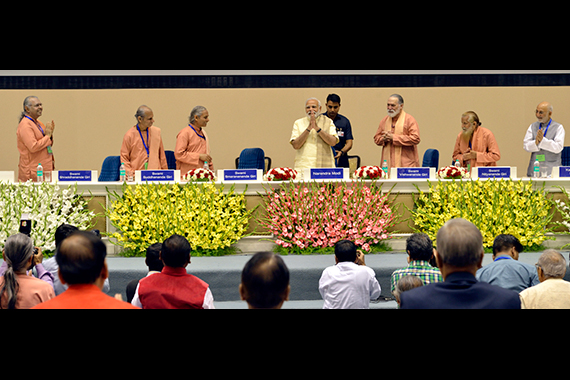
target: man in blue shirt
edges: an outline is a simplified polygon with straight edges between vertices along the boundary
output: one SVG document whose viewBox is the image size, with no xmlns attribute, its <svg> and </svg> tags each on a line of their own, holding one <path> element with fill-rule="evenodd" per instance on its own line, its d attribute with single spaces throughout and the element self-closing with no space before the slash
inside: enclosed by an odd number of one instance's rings
<svg viewBox="0 0 570 380">
<path fill-rule="evenodd" d="M 524 263 L 518 261 L 519 253 L 523 251 L 523 247 L 517 238 L 511 235 L 506 235 L 502 234 L 495 238 L 493 246 L 493 258 L 494 262 L 478 270 L 476 276 L 477 280 L 481 281 L 507 289 L 513 290 L 519 293 L 528 288 L 540 284 L 536 268 L 534 266 Z"/>
<path fill-rule="evenodd" d="M 352 148 L 353 144 L 353 139 L 351 123 L 345 116 L 339 114 L 341 105 L 340 104 L 341 100 L 339 95 L 335 94 L 330 94 L 327 98 L 327 104 L 326 102 L 327 112 L 324 114 L 331 119 L 335 125 L 340 142 L 333 148 L 337 167 L 344 167 L 349 168 L 348 153 Z"/>
</svg>

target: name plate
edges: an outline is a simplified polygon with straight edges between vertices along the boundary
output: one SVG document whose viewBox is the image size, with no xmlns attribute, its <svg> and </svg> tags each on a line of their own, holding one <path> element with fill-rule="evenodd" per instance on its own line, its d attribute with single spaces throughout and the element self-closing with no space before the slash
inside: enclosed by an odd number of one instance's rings
<svg viewBox="0 0 570 380">
<path fill-rule="evenodd" d="M 516 178 L 516 168 L 508 167 L 478 167 L 473 169 L 477 177 L 475 178 L 488 178 L 503 179 Z"/>
<path fill-rule="evenodd" d="M 397 179 L 429 179 L 430 177 L 430 169 L 429 167 L 427 168 L 397 168 Z"/>
<path fill-rule="evenodd" d="M 135 172 L 135 181 L 140 182 L 150 182 L 171 181 L 175 181 L 176 175 L 175 177 L 175 173 L 180 171 L 170 170 L 143 170 Z M 181 179 L 179 173 L 177 179 Z"/>
<path fill-rule="evenodd" d="M 563 167 L 553 167 L 552 172 L 552 178 L 570 178 L 570 167 L 566 166 L 561 166 Z"/>
<path fill-rule="evenodd" d="M 263 170 L 257 169 L 231 169 L 227 170 L 218 170 L 218 178 L 222 181 L 226 182 L 245 181 L 261 181 L 263 177 Z"/>
<path fill-rule="evenodd" d="M 86 170 L 62 170 L 58 171 L 53 171 L 58 173 L 53 177 L 60 182 L 91 182 L 96 180 L 97 176 L 96 171 Z"/>
<path fill-rule="evenodd" d="M 313 168 L 311 169 L 306 169 L 305 176 L 305 180 L 322 180 L 331 179 L 344 180 L 348 180 L 348 168 Z"/>
</svg>

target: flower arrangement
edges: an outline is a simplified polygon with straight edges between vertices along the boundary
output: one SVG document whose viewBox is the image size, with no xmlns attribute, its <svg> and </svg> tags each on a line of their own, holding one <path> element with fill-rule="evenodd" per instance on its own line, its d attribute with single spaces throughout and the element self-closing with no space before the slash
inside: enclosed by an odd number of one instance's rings
<svg viewBox="0 0 570 380">
<path fill-rule="evenodd" d="M 387 174 L 378 166 L 364 166 L 357 169 L 353 174 L 353 178 L 358 179 L 368 179 L 372 180 L 379 179 L 388 179 Z"/>
<path fill-rule="evenodd" d="M 266 194 L 263 198 L 263 206 L 266 211 L 266 217 L 260 218 L 259 223 L 273 233 L 279 246 L 289 249 L 291 253 L 308 254 L 320 251 L 324 248 L 334 246 L 336 242 L 345 239 L 351 240 L 366 252 L 370 252 L 371 246 L 391 237 L 387 230 L 396 224 L 396 216 L 388 199 L 388 194 L 382 194 L 381 187 L 375 186 L 368 187 L 362 182 L 354 182 L 349 186 L 345 183 L 337 184 L 318 184 L 314 182 L 300 182 L 302 183 L 283 185 L 279 188 L 266 190 Z"/>
<path fill-rule="evenodd" d="M 291 168 L 285 167 L 280 168 L 274 168 L 268 171 L 264 176 L 264 181 L 283 181 L 294 180 L 300 175 L 297 171 Z"/>
<path fill-rule="evenodd" d="M 465 179 L 470 178 L 470 174 L 466 168 L 453 166 L 447 166 L 439 169 L 437 173 L 437 179 Z"/>
<path fill-rule="evenodd" d="M 30 236 L 37 247 L 41 248 L 42 252 L 47 255 L 53 254 L 55 250 L 55 230 L 63 223 L 71 224 L 82 230 L 90 229 L 94 225 L 93 221 L 96 215 L 91 211 L 87 210 L 88 201 L 83 198 L 82 194 L 78 194 L 76 185 L 62 189 L 56 184 L 47 183 L 35 184 L 30 181 L 19 184 L 11 184 L 0 182 L 0 247 L 3 248 L 8 237 L 19 232 L 21 214 L 30 214 L 32 226 Z"/>
<path fill-rule="evenodd" d="M 455 218 L 463 218 L 470 221 L 476 225 L 482 233 L 484 246 L 488 248 L 492 247 L 495 237 L 500 234 L 511 234 L 518 238 L 523 246 L 529 247 L 541 245 L 544 241 L 552 238 L 546 237 L 546 233 L 552 231 L 554 227 L 547 228 L 554 215 L 551 211 L 553 203 L 547 196 L 543 186 L 541 190 L 533 190 L 533 182 L 505 180 L 466 181 L 429 183 L 430 192 L 424 193 L 418 189 L 419 196 L 414 197 L 415 208 L 411 210 L 413 225 L 409 226 L 416 232 L 427 233 L 435 244 L 438 230 L 449 220 Z"/>
<path fill-rule="evenodd" d="M 216 256 L 228 253 L 230 246 L 244 236 L 248 227 L 250 218 L 255 209 L 248 211 L 246 207 L 245 194 L 235 194 L 233 185 L 229 192 L 224 193 L 224 187 L 217 188 L 213 183 L 198 184 L 191 182 L 184 185 L 176 184 L 157 184 L 123 185 L 121 196 L 115 192 L 109 192 L 110 207 L 105 211 L 111 223 L 118 231 L 107 234 L 113 243 L 123 247 L 125 256 L 144 256 L 148 246 L 164 240 L 174 234 L 179 234 L 186 237 L 192 246 L 194 256 Z"/>
<path fill-rule="evenodd" d="M 562 221 L 558 221 L 554 223 L 556 227 L 562 227 L 566 230 L 559 233 L 566 234 L 570 234 L 570 207 L 567 203 L 560 199 L 555 200 L 555 207 L 562 217 Z M 566 199 L 570 199 L 567 191 L 564 187 L 556 186 L 561 190 L 564 195 Z M 570 244 L 566 244 L 561 248 L 563 249 L 570 246 Z"/>
<path fill-rule="evenodd" d="M 198 168 L 189 171 L 184 175 L 182 175 L 181 181 L 186 181 L 202 182 L 215 181 L 215 177 L 213 172 L 211 170 L 202 168 Z"/>
</svg>

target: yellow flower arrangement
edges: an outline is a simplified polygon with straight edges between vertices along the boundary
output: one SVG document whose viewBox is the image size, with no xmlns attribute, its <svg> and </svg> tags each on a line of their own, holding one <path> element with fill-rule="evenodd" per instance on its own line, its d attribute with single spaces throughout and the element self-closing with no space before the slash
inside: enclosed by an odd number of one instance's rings
<svg viewBox="0 0 570 380">
<path fill-rule="evenodd" d="M 500 234 L 511 234 L 518 238 L 523 246 L 529 247 L 541 245 L 544 241 L 551 238 L 546 237 L 546 233 L 552 231 L 553 227 L 547 228 L 554 215 L 551 211 L 553 203 L 547 196 L 543 186 L 541 190 L 534 190 L 532 181 L 527 182 L 507 180 L 476 180 L 466 181 L 460 181 L 444 182 L 440 181 L 436 184 L 429 183 L 430 192 L 425 193 L 419 190 L 419 195 L 414 198 L 414 209 L 410 211 L 412 215 L 411 219 L 415 225 L 410 227 L 416 232 L 422 232 L 428 234 L 435 244 L 438 230 L 449 220 L 455 218 L 463 218 L 472 222 L 478 227 L 483 236 L 484 246 L 488 248 L 492 247 L 495 237 Z"/>
<path fill-rule="evenodd" d="M 109 192 L 111 204 L 106 213 L 111 223 L 119 232 L 109 233 L 112 242 L 125 248 L 125 256 L 144 256 L 147 248 L 154 243 L 161 242 L 173 234 L 178 234 L 186 237 L 192 246 L 194 256 L 211 256 L 224 254 L 231 245 L 243 237 L 248 227 L 250 217 L 255 210 L 246 210 L 245 194 L 235 194 L 233 186 L 225 195 L 223 186 L 219 189 L 212 183 L 197 184 L 190 182 L 184 185 L 176 184 L 145 184 L 131 186 L 124 184 L 122 196 L 114 192 Z"/>
</svg>

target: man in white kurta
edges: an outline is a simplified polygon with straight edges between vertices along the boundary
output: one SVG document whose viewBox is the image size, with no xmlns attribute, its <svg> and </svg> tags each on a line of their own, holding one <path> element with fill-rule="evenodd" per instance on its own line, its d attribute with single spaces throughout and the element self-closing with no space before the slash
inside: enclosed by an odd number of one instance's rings
<svg viewBox="0 0 570 380">
<path fill-rule="evenodd" d="M 305 111 L 307 116 L 296 121 L 294 125 L 290 141 L 293 148 L 297 151 L 295 161 L 295 170 L 302 172 L 304 169 L 317 168 L 332 168 L 336 167 L 332 150 L 332 146 L 338 145 L 339 139 L 333 121 L 325 115 L 321 115 L 321 104 L 318 99 L 312 98 L 307 100 L 305 107 Z"/>
</svg>

